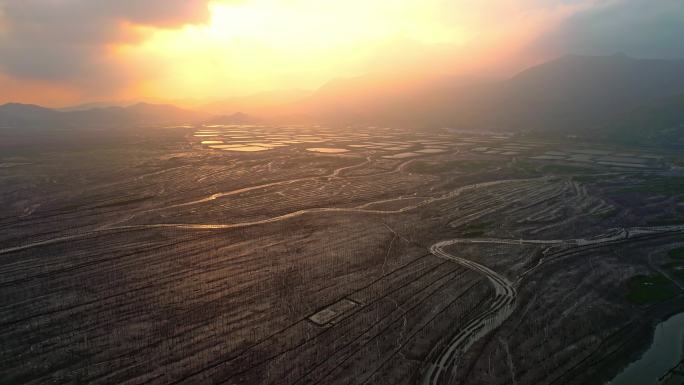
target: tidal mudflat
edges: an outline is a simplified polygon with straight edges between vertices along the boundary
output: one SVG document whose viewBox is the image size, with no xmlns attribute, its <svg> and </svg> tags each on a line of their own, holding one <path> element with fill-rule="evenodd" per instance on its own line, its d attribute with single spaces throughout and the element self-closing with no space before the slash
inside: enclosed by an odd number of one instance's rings
<svg viewBox="0 0 684 385">
<path fill-rule="evenodd" d="M 603 385 L 648 349 L 654 327 L 681 305 L 683 279 L 674 251 L 684 243 L 681 171 L 671 154 L 653 154 L 652 150 L 584 148 L 568 143 L 441 130 L 413 131 L 397 129 L 251 125 L 213 125 L 160 130 L 83 151 L 49 151 L 1 158 L 0 183 L 3 212 L 0 221 L 0 313 L 3 381 L 10 383 L 108 383 L 345 384 L 526 384 L 549 383 Z"/>
</svg>

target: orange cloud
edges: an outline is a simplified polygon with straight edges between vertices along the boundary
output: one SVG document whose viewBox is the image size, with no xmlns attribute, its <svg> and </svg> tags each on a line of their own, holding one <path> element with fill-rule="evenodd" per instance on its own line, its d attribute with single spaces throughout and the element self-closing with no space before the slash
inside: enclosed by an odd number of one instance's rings
<svg viewBox="0 0 684 385">
<path fill-rule="evenodd" d="M 178 30 L 150 30 L 150 36 L 145 42 L 120 48 L 122 56 L 160 63 L 155 79 L 148 82 L 148 96 L 177 93 L 199 98 L 215 98 L 278 89 L 301 88 L 317 88 L 333 78 L 357 76 L 370 72 L 406 71 L 411 72 L 501 72 L 523 64 L 524 58 L 515 58 L 515 53 L 539 35 L 587 4 L 581 3 L 567 5 L 560 1 L 543 6 L 536 1 L 499 1 L 394 0 L 323 2 L 316 0 L 252 0 L 237 3 L 217 1 L 210 2 L 211 19 L 203 25 L 187 26 Z"/>
<path fill-rule="evenodd" d="M 132 73 L 121 66 L 121 62 L 111 55 L 111 45 L 126 43 L 131 44 L 140 42 L 143 36 L 127 26 L 132 24 L 153 26 L 157 28 L 179 27 L 189 23 L 199 23 L 208 19 L 207 0 L 120 0 L 109 2 L 85 0 L 5 0 L 0 5 L 0 71 L 7 77 L 26 80 L 27 84 L 39 80 L 50 84 L 57 89 L 77 87 L 82 88 L 84 94 L 101 95 L 116 92 L 120 85 L 129 81 Z"/>
<path fill-rule="evenodd" d="M 59 106 L 79 103 L 83 100 L 83 96 L 80 90 L 67 84 L 57 84 L 38 80 L 16 79 L 0 74 L 0 104 L 12 102 L 32 104 L 38 104 L 50 106 L 55 105 Z"/>
<path fill-rule="evenodd" d="M 518 54 L 524 47 L 569 16 L 599 0 L 549 0 L 373 0 L 349 0 L 337 2 L 314 0 L 206 0 L 202 1 L 170 0 L 99 2 L 88 0 L 7 0 L 2 7 L 5 33 L 0 34 L 0 66 L 6 77 L 39 80 L 81 90 L 82 98 L 163 98 L 172 95 L 184 98 L 213 99 L 281 89 L 314 89 L 335 78 L 357 76 L 369 73 L 499 73 L 513 70 L 539 59 L 532 53 Z"/>
</svg>

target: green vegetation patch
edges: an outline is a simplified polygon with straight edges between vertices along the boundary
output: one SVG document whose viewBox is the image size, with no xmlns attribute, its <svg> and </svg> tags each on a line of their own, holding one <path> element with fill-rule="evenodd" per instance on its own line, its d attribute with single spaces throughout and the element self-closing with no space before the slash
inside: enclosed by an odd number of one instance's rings
<svg viewBox="0 0 684 385">
<path fill-rule="evenodd" d="M 601 220 L 606 220 L 614 217 L 618 215 L 619 211 L 618 209 L 614 208 L 611 209 L 605 212 L 599 214 L 595 214 L 594 217 Z"/>
<path fill-rule="evenodd" d="M 668 270 L 671 276 L 675 277 L 679 280 L 684 280 L 684 246 L 668 251 L 668 255 L 671 260 L 671 262 L 666 263 L 663 267 Z"/>
<path fill-rule="evenodd" d="M 684 279 L 684 261 L 676 260 L 678 261 L 671 262 L 664 265 L 664 266 L 668 271 L 670 275 L 678 279 Z"/>
<path fill-rule="evenodd" d="M 628 283 L 628 287 L 629 291 L 626 297 L 629 301 L 638 304 L 656 303 L 670 299 L 677 295 L 677 289 L 671 281 L 661 274 L 649 275 L 651 276 L 642 275 L 638 275 L 631 278 Z"/>
<path fill-rule="evenodd" d="M 475 223 L 466 225 L 459 228 L 463 237 L 467 238 L 471 238 L 482 237 L 485 233 L 486 229 L 491 226 L 492 222 L 484 222 L 480 223 Z"/>
<path fill-rule="evenodd" d="M 669 251 L 668 254 L 669 257 L 673 259 L 680 259 L 684 260 L 684 247 L 680 247 Z"/>
<path fill-rule="evenodd" d="M 650 226 L 672 226 L 684 224 L 684 218 L 678 217 L 658 217 L 648 221 L 647 224 Z"/>
<path fill-rule="evenodd" d="M 467 238 L 476 238 L 483 237 L 485 233 L 484 231 L 472 231 L 470 232 L 466 232 L 462 234 L 462 237 Z"/>
<path fill-rule="evenodd" d="M 659 177 L 646 180 L 639 185 L 620 189 L 618 192 L 627 193 L 631 192 L 642 193 L 646 193 L 652 195 L 676 196 L 680 201 L 684 201 L 684 177 Z"/>
</svg>

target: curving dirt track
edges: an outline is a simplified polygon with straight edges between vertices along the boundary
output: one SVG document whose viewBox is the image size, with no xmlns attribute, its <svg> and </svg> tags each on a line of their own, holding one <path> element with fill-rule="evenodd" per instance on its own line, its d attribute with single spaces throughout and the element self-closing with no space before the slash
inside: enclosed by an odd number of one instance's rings
<svg viewBox="0 0 684 385">
<path fill-rule="evenodd" d="M 539 245 L 579 247 L 626 240 L 660 232 L 681 231 L 684 227 L 651 227 L 647 228 L 617 229 L 597 237 L 588 239 L 552 240 L 536 240 L 481 238 L 455 239 L 439 242 L 430 247 L 430 252 L 436 256 L 486 277 L 494 289 L 494 297 L 482 302 L 484 309 L 477 307 L 475 314 L 460 325 L 454 325 L 458 328 L 447 340 L 435 346 L 428 356 L 429 360 L 423 379 L 423 384 L 437 384 L 448 383 L 454 372 L 459 366 L 459 360 L 474 343 L 497 328 L 508 318 L 515 308 L 517 301 L 517 286 L 520 279 L 512 281 L 488 267 L 468 259 L 460 257 L 449 252 L 449 247 L 461 244 L 478 244 Z M 370 209 L 374 204 L 405 200 L 406 197 L 379 200 L 354 207 L 343 208 L 329 207 L 310 208 L 298 210 L 264 219 L 248 221 L 236 221 L 232 223 L 158 223 L 134 225 L 110 225 L 72 235 L 68 234 L 50 239 L 30 243 L 0 250 L 0 255 L 56 243 L 61 243 L 85 237 L 96 237 L 107 234 L 140 231 L 147 229 L 166 228 L 186 230 L 228 230 L 263 225 L 287 220 L 301 216 L 327 213 L 387 215 L 404 213 L 458 197 L 464 192 L 498 185 L 528 181 L 544 180 L 544 178 L 501 180 L 492 182 L 471 184 L 436 196 L 420 198 L 419 202 L 397 209 L 390 210 Z M 273 186 L 286 185 L 303 180 L 325 178 L 345 178 L 344 171 L 367 165 L 369 161 L 337 169 L 327 176 L 306 178 L 276 182 L 215 194 L 202 200 L 183 203 L 171 207 L 186 206 Z M 472 222 L 481 217 L 484 211 L 476 210 L 474 214 L 459 218 L 462 223 Z M 401 172 L 411 161 L 406 161 L 387 173 Z"/>
<path fill-rule="evenodd" d="M 449 253 L 444 248 L 457 244 L 471 241 L 472 240 L 455 239 L 439 242 L 431 247 L 430 251 L 436 256 L 455 262 L 460 265 L 486 276 L 495 289 L 495 299 L 486 310 L 464 325 L 458 333 L 450 339 L 446 346 L 439 351 L 436 358 L 429 364 L 424 379 L 423 384 L 438 384 L 443 383 L 451 371 L 456 369 L 458 358 L 475 342 L 480 338 L 496 328 L 509 316 L 515 305 L 517 294 L 515 287 L 508 279 L 485 266 Z M 431 357 L 437 352 L 431 352 Z"/>
<path fill-rule="evenodd" d="M 521 245 L 525 244 L 540 245 L 567 245 L 577 247 L 583 247 L 615 242 L 626 241 L 650 235 L 684 231 L 684 226 L 657 226 L 626 229 L 615 229 L 605 234 L 589 239 L 549 240 L 478 239 L 454 239 L 440 242 L 433 245 L 430 250 L 433 255 L 451 261 L 485 276 L 492 285 L 495 291 L 495 299 L 485 310 L 465 325 L 444 345 L 437 345 L 429 355 L 429 361 L 424 370 L 423 385 L 434 385 L 449 383 L 449 378 L 456 373 L 459 359 L 467 350 L 471 346 L 481 338 L 498 327 L 510 316 L 516 305 L 517 294 L 516 287 L 519 281 L 512 282 L 505 277 L 485 266 L 464 258 L 459 257 L 446 251 L 448 247 L 459 244 L 498 244 Z M 543 261 L 532 269 L 538 268 Z"/>
</svg>

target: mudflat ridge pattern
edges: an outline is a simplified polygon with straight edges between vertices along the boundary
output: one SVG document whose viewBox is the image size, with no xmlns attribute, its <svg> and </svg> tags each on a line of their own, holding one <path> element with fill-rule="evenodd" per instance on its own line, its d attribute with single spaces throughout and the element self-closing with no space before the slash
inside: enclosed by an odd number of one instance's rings
<svg viewBox="0 0 684 385">
<path fill-rule="evenodd" d="M 678 193 L 656 189 L 659 177 L 680 177 L 667 156 L 658 157 L 647 151 L 622 156 L 620 149 L 575 148 L 568 144 L 526 140 L 504 136 L 464 134 L 447 130 L 419 132 L 374 128 L 325 129 L 321 127 L 215 126 L 167 130 L 125 146 L 66 153 L 42 153 L 11 160 L 18 166 L 0 168 L 0 197 L 7 208 L 0 218 L 0 305 L 1 380 L 9 383 L 234 384 L 602 384 L 640 349 L 639 340 L 651 333 L 651 322 L 671 310 L 681 300 L 683 280 L 676 274 L 665 275 L 676 289 L 665 301 L 634 304 L 628 294 L 630 278 L 660 272 L 659 261 L 684 242 L 684 226 L 675 220 L 683 212 Z M 571 156 L 593 151 L 621 157 L 618 163 Z M 639 169 L 628 165 L 631 158 L 639 160 Z M 616 338 L 633 335 L 633 344 Z"/>
</svg>

